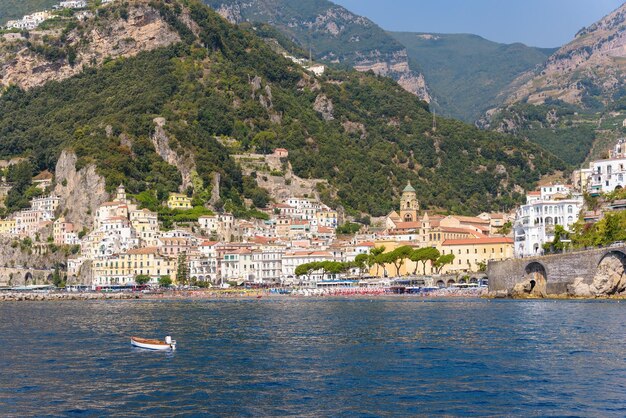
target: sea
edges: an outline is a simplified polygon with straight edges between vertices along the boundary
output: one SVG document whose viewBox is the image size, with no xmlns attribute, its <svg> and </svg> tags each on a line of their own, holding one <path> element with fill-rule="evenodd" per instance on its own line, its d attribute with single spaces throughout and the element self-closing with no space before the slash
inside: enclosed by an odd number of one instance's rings
<svg viewBox="0 0 626 418">
<path fill-rule="evenodd" d="M 235 300 L 172 300 L 21 302 L 0 304 L 0 416 L 168 416 L 289 417 L 532 416 L 626 417 L 626 303 L 615 301 L 525 301 L 468 299 L 443 300 L 400 296 L 392 298 L 274 298 Z M 130 335 L 155 338 L 171 335 L 179 343 L 175 352 L 156 352 L 130 347 Z"/>
</svg>

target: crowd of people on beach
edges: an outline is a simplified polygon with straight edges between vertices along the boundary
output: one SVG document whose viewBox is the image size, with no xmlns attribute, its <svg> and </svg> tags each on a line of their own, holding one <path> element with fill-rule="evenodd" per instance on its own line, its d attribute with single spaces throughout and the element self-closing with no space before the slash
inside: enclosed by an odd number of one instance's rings
<svg viewBox="0 0 626 418">
<path fill-rule="evenodd" d="M 335 287 L 333 288 L 306 288 L 292 289 L 280 288 L 258 289 L 214 289 L 192 290 L 174 290 L 145 294 L 143 298 L 154 299 L 200 299 L 223 298 L 259 298 L 268 297 L 272 298 L 287 297 L 297 298 L 310 297 L 338 297 L 381 296 L 397 296 L 431 298 L 464 297 L 480 297 L 487 293 L 486 288 L 450 288 L 426 289 L 409 293 L 401 293 L 387 287 Z"/>
</svg>

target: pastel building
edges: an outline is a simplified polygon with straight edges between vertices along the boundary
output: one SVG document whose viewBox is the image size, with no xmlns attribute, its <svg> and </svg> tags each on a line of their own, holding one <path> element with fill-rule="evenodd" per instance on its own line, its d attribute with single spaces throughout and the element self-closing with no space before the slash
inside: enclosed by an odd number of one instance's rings
<svg viewBox="0 0 626 418">
<path fill-rule="evenodd" d="M 192 208 L 191 199 L 187 196 L 183 194 L 177 193 L 171 193 L 168 197 L 167 206 L 171 209 L 175 209 L 186 210 Z"/>
</svg>

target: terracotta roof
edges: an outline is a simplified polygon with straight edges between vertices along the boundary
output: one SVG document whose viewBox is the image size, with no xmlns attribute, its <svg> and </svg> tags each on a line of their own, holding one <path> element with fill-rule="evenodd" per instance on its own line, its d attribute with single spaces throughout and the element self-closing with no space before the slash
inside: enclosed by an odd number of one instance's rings
<svg viewBox="0 0 626 418">
<path fill-rule="evenodd" d="M 118 202 L 105 202 L 100 205 L 101 207 L 105 207 L 118 206 L 121 204 Z"/>
<path fill-rule="evenodd" d="M 321 226 L 318 228 L 318 232 L 321 233 L 332 233 L 333 231 L 333 229 L 328 227 Z"/>
<path fill-rule="evenodd" d="M 131 255 L 154 254 L 158 253 L 158 248 L 156 247 L 146 247 L 142 248 L 132 249 L 127 252 L 127 254 Z"/>
<path fill-rule="evenodd" d="M 446 232 L 461 233 L 472 234 L 472 232 L 476 232 L 466 228 L 452 227 L 447 227 L 443 226 L 439 228 L 442 232 Z"/>
<path fill-rule="evenodd" d="M 253 252 L 250 249 L 246 248 L 241 248 L 235 251 L 234 252 L 234 253 L 239 254 L 250 254 Z"/>
<path fill-rule="evenodd" d="M 421 226 L 421 222 L 400 222 L 396 223 L 396 228 L 399 229 L 403 229 L 420 228 Z"/>
<path fill-rule="evenodd" d="M 481 238 L 463 239 L 451 240 L 447 240 L 443 242 L 442 246 L 467 245 L 474 245 L 497 244 L 513 244 L 513 239 L 506 237 L 485 237 Z"/>
<path fill-rule="evenodd" d="M 363 243 L 358 243 L 357 246 L 373 247 L 376 245 L 372 242 L 361 242 Z"/>
<path fill-rule="evenodd" d="M 467 223 L 476 223 L 480 224 L 489 223 L 489 221 L 481 218 L 476 217 L 462 216 L 453 215 L 452 217 L 457 219 L 462 222 Z"/>
<path fill-rule="evenodd" d="M 280 151 L 288 151 L 287 149 L 283 148 L 277 148 L 273 151 L 275 152 Z"/>
<path fill-rule="evenodd" d="M 541 194 L 541 192 L 539 191 L 530 191 L 532 192 L 527 192 L 527 195 L 534 196 L 540 196 Z"/>
<path fill-rule="evenodd" d="M 218 241 L 205 241 L 200 244 L 200 246 L 208 247 L 206 246 L 213 246 L 219 243 Z"/>
<path fill-rule="evenodd" d="M 325 251 L 295 251 L 293 252 L 289 252 L 285 253 L 285 257 L 300 257 L 315 256 L 319 256 L 332 257 L 332 256 L 329 252 Z"/>
<path fill-rule="evenodd" d="M 32 179 L 34 181 L 39 181 L 52 180 L 54 175 L 47 170 L 44 170 Z"/>
</svg>

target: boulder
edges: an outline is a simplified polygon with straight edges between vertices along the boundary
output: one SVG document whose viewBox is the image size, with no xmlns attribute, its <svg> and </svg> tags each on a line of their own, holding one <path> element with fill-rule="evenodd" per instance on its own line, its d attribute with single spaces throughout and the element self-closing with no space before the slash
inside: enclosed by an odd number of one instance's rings
<svg viewBox="0 0 626 418">
<path fill-rule="evenodd" d="M 624 268 L 623 260 L 616 255 L 609 255 L 603 259 L 598 268 L 589 290 L 596 296 L 606 296 L 618 294 L 626 291 L 626 274 Z"/>
<path fill-rule="evenodd" d="M 590 285 L 584 282 L 584 278 L 580 277 L 574 279 L 573 283 L 567 285 L 567 292 L 569 296 L 578 297 L 591 297 L 596 296 L 592 290 Z"/>
</svg>

